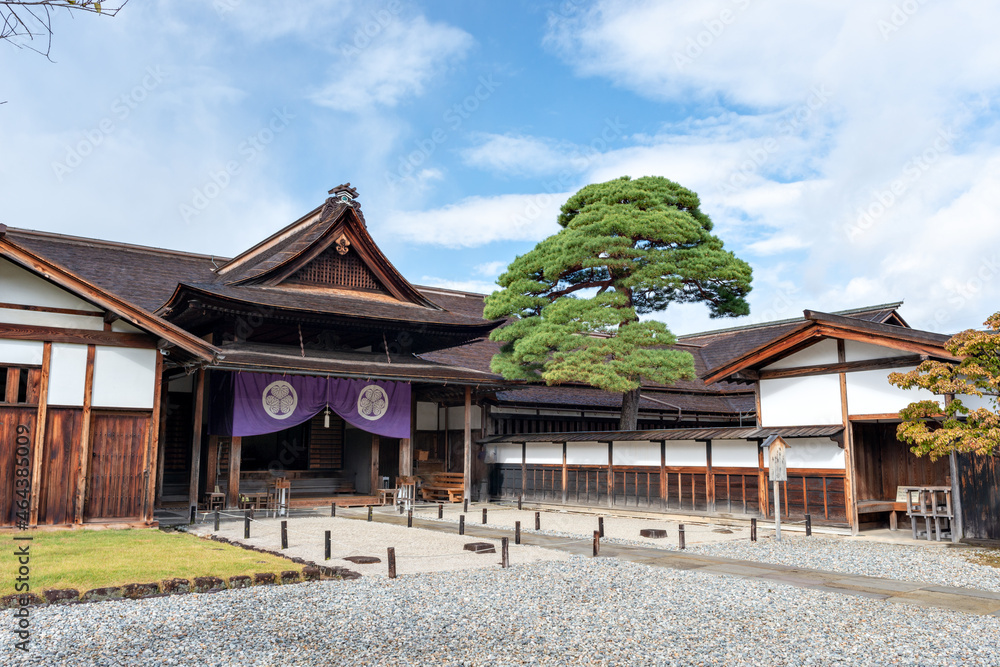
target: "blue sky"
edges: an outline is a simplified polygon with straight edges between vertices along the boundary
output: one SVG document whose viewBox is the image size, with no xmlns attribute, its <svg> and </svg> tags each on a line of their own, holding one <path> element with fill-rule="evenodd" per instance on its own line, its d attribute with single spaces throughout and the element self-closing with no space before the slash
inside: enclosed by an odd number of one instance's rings
<svg viewBox="0 0 1000 667">
<path fill-rule="evenodd" d="M 1000 82 L 999 4 L 979 2 L 772 0 L 640 2 L 343 2 L 307 0 L 286 5 L 252 0 L 133 1 L 114 19 L 56 14 L 52 60 L 0 43 L 0 200 L 0 221 L 15 226 L 226 255 L 237 253 L 320 204 L 330 187 L 349 180 L 358 190 L 370 229 L 390 259 L 413 282 L 486 292 L 505 265 L 556 229 L 555 214 L 566 197 L 584 185 L 621 176 L 666 175 L 697 192 L 727 246 L 755 268 L 750 318 L 712 321 L 703 305 L 673 306 L 661 316 L 677 334 L 795 316 L 803 309 L 834 310 L 900 299 L 911 325 L 946 333 L 978 325 L 1000 305 L 1000 142 L 996 96 Z"/>
</svg>

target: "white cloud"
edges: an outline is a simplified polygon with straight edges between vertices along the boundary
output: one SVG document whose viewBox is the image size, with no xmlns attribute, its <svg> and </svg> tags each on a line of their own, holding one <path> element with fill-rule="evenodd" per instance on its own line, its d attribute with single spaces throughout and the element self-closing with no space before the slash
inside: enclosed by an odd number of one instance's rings
<svg viewBox="0 0 1000 667">
<path fill-rule="evenodd" d="M 475 267 L 476 274 L 492 277 L 496 277 L 507 268 L 510 262 L 506 261 L 493 261 L 481 264 L 480 264 Z"/>
<path fill-rule="evenodd" d="M 478 294 L 489 294 L 500 288 L 496 284 L 483 281 L 469 280 L 455 280 L 440 278 L 432 276 L 423 276 L 419 282 L 420 286 L 435 287 Z M 433 301 L 433 295 L 431 297 Z"/>
<path fill-rule="evenodd" d="M 461 154 L 464 163 L 474 167 L 504 174 L 525 175 L 539 175 L 557 172 L 569 169 L 575 171 L 580 170 L 583 153 L 580 148 L 570 143 L 516 134 L 484 134 L 477 137 L 478 145 L 463 150 Z M 585 159 L 582 163 L 586 167 Z"/>
<path fill-rule="evenodd" d="M 316 104 L 337 110 L 359 113 L 378 107 L 395 107 L 406 98 L 420 96 L 431 79 L 447 70 L 450 65 L 464 57 L 474 43 L 473 38 L 463 30 L 443 23 L 431 23 L 422 15 L 403 21 L 393 21 L 383 28 L 384 33 L 378 41 L 358 50 L 349 62 L 338 61 L 331 69 L 330 81 L 310 97 Z"/>
<path fill-rule="evenodd" d="M 491 197 L 471 197 L 441 208 L 422 211 L 397 211 L 388 213 L 385 228 L 388 232 L 413 243 L 429 244 L 455 248 L 479 246 L 498 241 L 539 241 L 559 230 L 556 220 L 560 207 L 571 193 L 543 194 L 530 195 L 503 195 Z"/>
<path fill-rule="evenodd" d="M 747 249 L 759 255 L 770 255 L 803 248 L 810 244 L 794 235 L 777 235 L 764 240 L 750 244 Z"/>
</svg>

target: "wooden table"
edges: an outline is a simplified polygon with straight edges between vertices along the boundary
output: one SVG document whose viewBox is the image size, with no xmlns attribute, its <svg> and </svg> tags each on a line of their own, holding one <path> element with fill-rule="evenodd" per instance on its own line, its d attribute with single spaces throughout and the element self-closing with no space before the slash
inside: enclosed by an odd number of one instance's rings
<svg viewBox="0 0 1000 667">
<path fill-rule="evenodd" d="M 240 509 L 246 509 L 250 508 L 257 509 L 267 509 L 267 501 L 270 494 L 266 492 L 245 492 L 240 494 Z"/>
<path fill-rule="evenodd" d="M 907 513 L 910 518 L 913 535 L 913 539 L 918 539 L 917 521 L 923 517 L 925 524 L 926 539 L 931 540 L 931 526 L 933 521 L 935 540 L 940 541 L 943 533 L 954 541 L 958 541 L 954 529 L 954 518 L 950 486 L 905 486 Z M 943 521 L 947 521 L 944 532 L 942 529 Z"/>
</svg>

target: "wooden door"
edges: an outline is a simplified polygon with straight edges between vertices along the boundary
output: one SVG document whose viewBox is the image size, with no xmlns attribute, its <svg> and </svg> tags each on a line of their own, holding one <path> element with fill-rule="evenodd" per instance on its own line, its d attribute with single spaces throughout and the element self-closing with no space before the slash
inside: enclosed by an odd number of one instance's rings
<svg viewBox="0 0 1000 667">
<path fill-rule="evenodd" d="M 72 524 L 75 516 L 74 506 L 77 490 L 83 411 L 78 408 L 49 408 L 46 417 L 47 424 L 45 433 L 44 458 L 41 472 L 42 486 L 40 490 L 38 523 L 51 525 Z"/>
<path fill-rule="evenodd" d="M 28 487 L 23 484 L 18 485 L 15 480 L 26 477 L 22 474 L 19 478 L 16 471 L 26 469 L 30 481 L 31 459 L 35 434 L 36 407 L 0 406 L 0 526 L 17 525 L 18 501 L 28 499 Z M 28 459 L 27 466 L 17 464 L 25 462 L 24 458 Z"/>
<path fill-rule="evenodd" d="M 84 519 L 88 521 L 121 518 L 139 518 L 142 514 L 145 486 L 144 463 L 150 420 L 150 413 L 101 413 L 95 411 L 92 416 L 91 429 L 91 458 L 89 467 Z"/>
</svg>

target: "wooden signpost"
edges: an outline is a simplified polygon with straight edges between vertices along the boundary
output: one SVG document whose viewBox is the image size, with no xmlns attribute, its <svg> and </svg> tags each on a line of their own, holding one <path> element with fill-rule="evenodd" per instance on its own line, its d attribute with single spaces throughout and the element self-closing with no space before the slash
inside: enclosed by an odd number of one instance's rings
<svg viewBox="0 0 1000 667">
<path fill-rule="evenodd" d="M 772 436 L 763 444 L 768 446 L 769 464 L 769 477 L 773 485 L 775 512 L 775 522 L 776 540 L 781 542 L 781 511 L 779 482 L 787 482 L 787 470 L 785 450 L 788 446 L 780 436 Z"/>
</svg>

